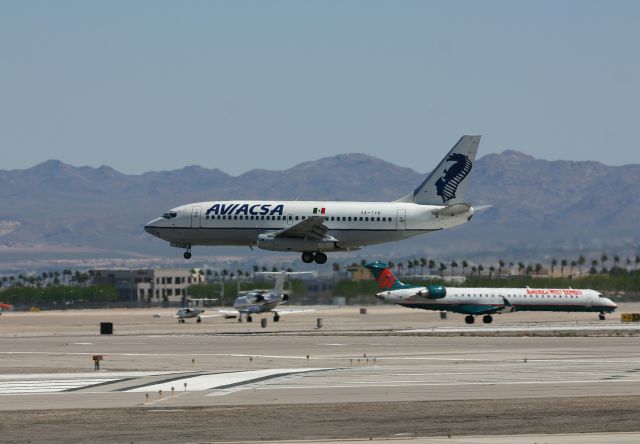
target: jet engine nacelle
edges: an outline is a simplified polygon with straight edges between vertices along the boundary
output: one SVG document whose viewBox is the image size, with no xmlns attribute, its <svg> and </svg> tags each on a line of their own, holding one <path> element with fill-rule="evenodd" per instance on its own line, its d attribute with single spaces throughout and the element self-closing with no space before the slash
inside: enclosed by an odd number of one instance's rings
<svg viewBox="0 0 640 444">
<path fill-rule="evenodd" d="M 431 299 L 438 299 L 446 297 L 446 288 L 441 285 L 431 285 L 420 291 L 418 295 Z"/>
<path fill-rule="evenodd" d="M 275 237 L 268 234 L 259 234 L 257 240 L 257 247 L 263 249 L 273 251 L 295 251 L 299 252 L 312 251 L 332 251 L 338 249 L 336 240 L 328 236 L 321 240 L 317 240 L 298 238 Z"/>
</svg>

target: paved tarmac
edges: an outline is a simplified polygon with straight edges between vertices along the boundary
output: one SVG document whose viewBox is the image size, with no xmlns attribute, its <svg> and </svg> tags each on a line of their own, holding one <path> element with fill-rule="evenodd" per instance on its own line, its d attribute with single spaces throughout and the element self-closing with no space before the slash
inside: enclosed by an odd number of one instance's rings
<svg viewBox="0 0 640 444">
<path fill-rule="evenodd" d="M 504 433 L 640 432 L 640 368 L 639 325 L 621 323 L 619 313 L 599 322 L 595 314 L 517 313 L 496 316 L 493 324 L 464 325 L 462 316 L 452 314 L 442 321 L 437 313 L 374 305 L 362 316 L 357 307 L 323 310 L 286 316 L 276 324 L 270 317 L 268 327 L 215 317 L 180 325 L 170 316 L 176 310 L 98 310 L 3 314 L 0 318 L 0 409 L 6 417 L 3 428 L 20 443 L 20 422 L 46 415 L 68 426 L 65 430 L 81 441 L 81 431 L 73 431 L 77 412 L 93 409 L 114 420 L 130 411 L 142 416 L 129 428 L 135 442 L 146 442 L 160 426 L 140 412 L 162 411 L 180 419 L 166 438 L 172 442 L 219 440 L 347 438 L 413 439 L 417 436 Z M 555 412 L 549 428 L 532 427 L 526 417 L 507 419 L 508 410 L 487 424 L 463 427 L 460 420 L 445 430 L 411 423 L 411 436 L 397 435 L 389 424 L 385 425 L 384 404 L 404 405 L 408 413 L 418 408 L 424 418 L 425 402 L 442 411 L 438 413 L 464 419 L 460 405 L 468 409 L 468 420 L 480 420 L 476 416 L 486 402 L 499 409 L 507 402 L 540 418 L 552 407 L 568 401 L 574 409 L 590 412 L 577 419 L 574 412 Z M 268 410 L 288 415 L 309 412 L 296 422 L 301 429 L 282 429 L 283 419 L 261 425 L 264 433 L 215 430 L 187 438 L 189 418 L 207 417 L 200 408 L 232 415 L 238 408 L 249 415 Z M 323 408 L 348 422 L 351 411 L 357 427 L 324 432 L 316 425 Z M 114 335 L 99 335 L 99 322 L 114 322 Z M 32 442 L 49 437 L 44 429 L 32 428 Z M 125 435 L 111 435 L 105 428 L 103 442 L 119 442 Z M 102 355 L 101 371 L 93 371 L 92 355 Z M 640 312 L 640 304 L 622 305 L 620 312 Z M 586 420 L 594 411 L 610 422 Z M 149 431 L 144 437 L 134 432 L 136 427 Z M 369 419 L 359 413 L 380 410 Z M 313 435 L 300 434 L 300 430 L 317 430 Z M 395 415 L 404 416 L 403 409 L 397 406 Z M 623 441 L 633 435 L 615 435 Z M 322 318 L 322 328 L 317 328 L 317 318 Z M 118 430 L 127 431 L 126 420 Z M 154 319 L 155 312 L 166 316 Z"/>
</svg>

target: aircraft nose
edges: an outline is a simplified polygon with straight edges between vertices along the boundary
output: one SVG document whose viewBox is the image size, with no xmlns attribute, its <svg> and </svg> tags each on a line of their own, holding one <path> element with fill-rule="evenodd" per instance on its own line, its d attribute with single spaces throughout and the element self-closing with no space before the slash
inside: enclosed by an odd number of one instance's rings
<svg viewBox="0 0 640 444">
<path fill-rule="evenodd" d="M 156 223 L 158 219 L 154 219 L 146 224 L 143 229 L 150 234 L 159 237 L 159 230 L 158 232 Z"/>
</svg>

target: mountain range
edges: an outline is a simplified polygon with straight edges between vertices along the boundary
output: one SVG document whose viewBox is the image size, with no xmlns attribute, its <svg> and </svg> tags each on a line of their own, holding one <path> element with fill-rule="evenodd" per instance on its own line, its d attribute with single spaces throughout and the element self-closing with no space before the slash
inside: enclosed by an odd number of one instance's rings
<svg viewBox="0 0 640 444">
<path fill-rule="evenodd" d="M 53 159 L 25 170 L 0 170 L 0 264 L 35 259 L 116 257 L 146 259 L 154 256 L 179 257 L 182 253 L 144 232 L 143 224 L 173 206 L 197 201 L 235 199 L 342 200 L 389 201 L 403 196 L 423 180 L 427 173 L 401 167 L 365 154 L 344 154 L 303 163 L 282 171 L 255 169 L 235 177 L 218 170 L 191 166 L 180 169 L 132 175 L 123 174 L 109 167 L 75 167 Z M 408 241 L 367 248 L 365 255 L 449 257 L 518 257 L 578 251 L 637 251 L 640 240 L 640 165 L 609 166 L 593 161 L 543 161 L 513 149 L 497 154 L 490 154 L 477 159 L 471 174 L 467 200 L 476 204 L 492 204 L 491 208 L 477 214 L 471 222 L 455 229 L 419 237 Z M 199 249 L 209 257 L 220 251 L 233 251 L 237 254 L 256 254 L 244 249 L 214 249 Z"/>
</svg>

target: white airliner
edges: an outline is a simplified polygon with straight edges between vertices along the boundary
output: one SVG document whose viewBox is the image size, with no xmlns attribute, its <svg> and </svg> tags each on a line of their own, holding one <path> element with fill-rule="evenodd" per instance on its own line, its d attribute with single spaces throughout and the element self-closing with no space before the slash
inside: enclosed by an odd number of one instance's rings
<svg viewBox="0 0 640 444">
<path fill-rule="evenodd" d="M 376 296 L 382 299 L 405 307 L 441 311 L 448 311 L 465 314 L 465 323 L 474 324 L 476 315 L 483 315 L 483 323 L 492 323 L 492 314 L 518 311 L 595 312 L 599 312 L 599 320 L 605 320 L 605 313 L 611 313 L 617 308 L 616 304 L 596 291 L 588 289 L 544 289 L 522 288 L 480 288 L 444 287 L 440 285 L 419 286 L 404 284 L 396 278 L 390 268 L 384 262 L 376 262 L 367 265 L 382 290 Z"/>
<path fill-rule="evenodd" d="M 328 260 L 325 252 L 357 250 L 368 245 L 395 241 L 422 234 L 454 227 L 469 221 L 479 207 L 474 208 L 463 199 L 480 140 L 480 135 L 464 135 L 433 171 L 416 189 L 395 202 L 278 201 L 213 201 L 188 204 L 174 208 L 144 226 L 147 232 L 169 242 L 171 246 L 185 249 L 184 258 L 191 259 L 191 248 L 196 245 L 225 245 L 257 247 L 265 250 L 302 252 L 302 262 L 324 264 Z"/>
</svg>

